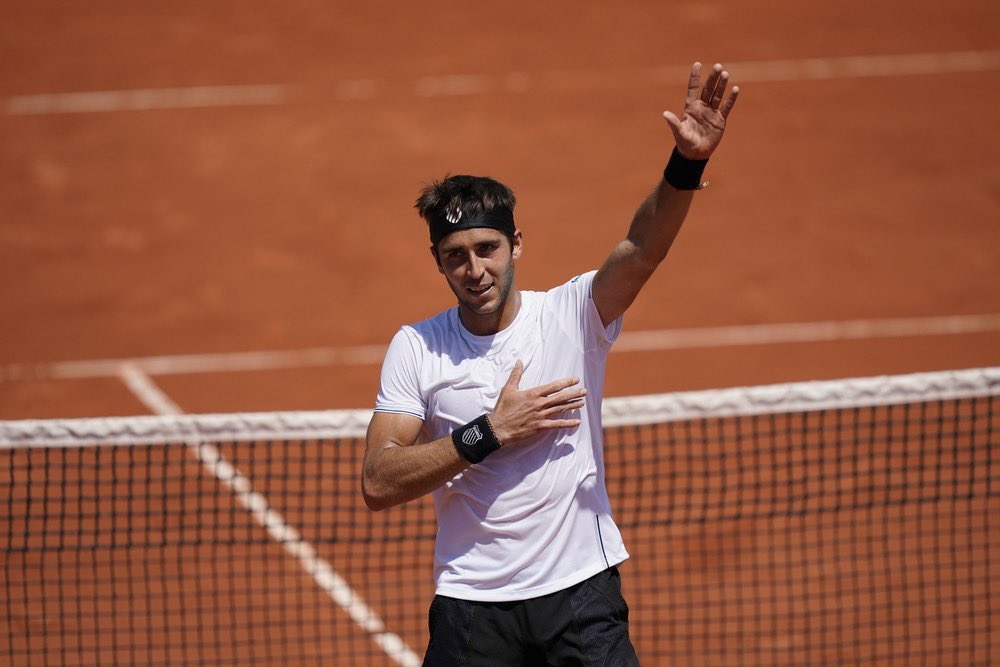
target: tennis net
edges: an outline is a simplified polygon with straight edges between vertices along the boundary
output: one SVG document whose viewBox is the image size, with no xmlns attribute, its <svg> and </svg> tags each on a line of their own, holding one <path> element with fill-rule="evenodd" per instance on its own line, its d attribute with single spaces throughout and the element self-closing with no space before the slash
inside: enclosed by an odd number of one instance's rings
<svg viewBox="0 0 1000 667">
<path fill-rule="evenodd" d="M 611 399 L 604 401 L 607 479 L 614 509 L 632 557 L 622 568 L 633 638 L 644 664 L 696 665 L 911 664 L 1000 664 L 1000 623 L 991 613 L 1000 588 L 1000 484 L 1000 434 L 1000 367 L 971 370 Z M 418 665 L 425 648 L 435 526 L 428 498 L 375 514 L 368 512 L 359 493 L 359 469 L 369 411 L 342 411 L 0 422 L 0 535 L 4 600 L 0 605 L 0 662 L 15 665 L 230 665 L 257 664 Z"/>
</svg>

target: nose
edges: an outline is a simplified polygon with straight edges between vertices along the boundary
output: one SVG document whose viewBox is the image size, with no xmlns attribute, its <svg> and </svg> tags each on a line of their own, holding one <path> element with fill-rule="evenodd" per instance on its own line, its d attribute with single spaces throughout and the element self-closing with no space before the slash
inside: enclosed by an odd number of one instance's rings
<svg viewBox="0 0 1000 667">
<path fill-rule="evenodd" d="M 467 270 L 470 277 L 474 280 L 478 280 L 482 278 L 485 272 L 484 266 L 481 260 L 477 257 L 475 253 L 470 253 L 467 265 Z"/>
</svg>

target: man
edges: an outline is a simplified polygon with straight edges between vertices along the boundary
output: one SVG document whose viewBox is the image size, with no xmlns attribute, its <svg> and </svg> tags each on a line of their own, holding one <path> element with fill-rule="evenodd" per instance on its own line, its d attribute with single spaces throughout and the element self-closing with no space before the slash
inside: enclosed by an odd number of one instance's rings
<svg viewBox="0 0 1000 667">
<path fill-rule="evenodd" d="M 425 188 L 415 206 L 430 228 L 432 256 L 458 301 L 457 307 L 417 324 L 400 328 L 387 351 L 374 415 L 369 426 L 362 478 L 363 495 L 370 508 L 377 511 L 433 492 L 438 523 L 435 557 L 436 594 L 430 608 L 430 639 L 424 665 L 638 665 L 628 633 L 628 608 L 622 597 L 617 565 L 629 557 L 611 515 L 604 477 L 601 407 L 607 353 L 621 330 L 623 316 L 670 247 L 683 222 L 707 160 L 719 144 L 739 89 L 727 90 L 729 74 L 716 64 L 701 87 L 701 64 L 693 64 L 683 115 L 663 114 L 677 143 L 660 182 L 638 209 L 627 234 L 596 272 L 587 273 L 547 292 L 518 291 L 514 268 L 522 253 L 522 232 L 513 224 L 514 193 L 488 177 L 454 176 Z"/>
</svg>

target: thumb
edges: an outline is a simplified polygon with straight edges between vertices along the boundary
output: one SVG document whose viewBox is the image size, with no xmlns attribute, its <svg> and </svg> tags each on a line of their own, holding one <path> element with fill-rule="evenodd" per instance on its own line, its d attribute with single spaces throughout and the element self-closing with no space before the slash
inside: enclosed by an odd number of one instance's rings
<svg viewBox="0 0 1000 667">
<path fill-rule="evenodd" d="M 524 366 L 522 361 L 518 358 L 505 385 L 504 389 L 516 390 L 518 389 L 520 380 L 523 374 Z"/>
<path fill-rule="evenodd" d="M 672 111 L 664 111 L 663 116 L 670 128 L 676 140 L 677 136 L 678 137 L 681 130 L 681 121 Z"/>
</svg>

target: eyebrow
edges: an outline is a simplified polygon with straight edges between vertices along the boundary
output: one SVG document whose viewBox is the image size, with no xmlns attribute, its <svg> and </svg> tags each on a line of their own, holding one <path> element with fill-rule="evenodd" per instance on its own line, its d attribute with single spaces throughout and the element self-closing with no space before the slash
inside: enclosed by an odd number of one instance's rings
<svg viewBox="0 0 1000 667">
<path fill-rule="evenodd" d="M 480 249 L 485 247 L 498 246 L 500 245 L 500 241 L 496 239 L 486 239 L 472 244 L 470 249 L 475 250 Z M 455 245 L 451 246 L 442 244 L 438 247 L 438 251 L 445 254 L 457 251 L 466 251 L 466 247 L 462 245 Z"/>
</svg>

